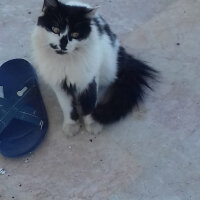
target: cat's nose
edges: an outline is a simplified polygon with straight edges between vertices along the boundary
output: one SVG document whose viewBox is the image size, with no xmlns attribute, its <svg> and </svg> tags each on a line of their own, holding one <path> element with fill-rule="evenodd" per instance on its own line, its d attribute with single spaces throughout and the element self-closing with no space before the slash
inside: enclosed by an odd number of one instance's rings
<svg viewBox="0 0 200 200">
<path fill-rule="evenodd" d="M 68 39 L 67 35 L 65 36 L 63 36 L 60 41 L 60 48 L 63 50 L 67 50 L 66 47 L 68 43 Z"/>
</svg>

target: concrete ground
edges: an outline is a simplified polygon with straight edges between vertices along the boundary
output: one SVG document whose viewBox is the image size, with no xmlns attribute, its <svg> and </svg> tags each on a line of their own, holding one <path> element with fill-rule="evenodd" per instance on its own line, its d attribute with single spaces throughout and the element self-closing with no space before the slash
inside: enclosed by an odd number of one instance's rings
<svg viewBox="0 0 200 200">
<path fill-rule="evenodd" d="M 79 135 L 70 139 L 65 138 L 61 131 L 62 121 L 62 115 L 54 94 L 43 84 L 41 85 L 49 116 L 50 126 L 47 136 L 41 146 L 30 155 L 17 159 L 7 159 L 0 156 L 0 168 L 6 169 L 6 175 L 0 175 L 0 199 L 5 200 L 13 199 L 20 200 L 200 200 L 200 78 L 200 0 L 85 0 L 93 5 L 101 5 L 100 11 L 111 24 L 113 28 L 129 51 L 161 71 L 161 82 L 155 86 L 155 92 L 150 94 L 143 105 L 129 117 L 117 124 L 106 128 L 104 132 L 96 138 L 90 135 Z M 0 0 L 0 64 L 10 59 L 18 57 L 30 60 L 30 34 L 43 0 Z"/>
</svg>

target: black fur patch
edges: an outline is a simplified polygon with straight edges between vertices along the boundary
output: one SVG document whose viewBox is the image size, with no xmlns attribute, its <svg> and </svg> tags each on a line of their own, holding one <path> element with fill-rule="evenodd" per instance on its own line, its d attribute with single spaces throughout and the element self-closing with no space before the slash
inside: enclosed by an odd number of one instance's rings
<svg viewBox="0 0 200 200">
<path fill-rule="evenodd" d="M 117 39 L 116 35 L 112 32 L 109 26 L 101 16 L 100 19 L 101 20 L 102 20 L 104 24 L 105 25 L 101 25 L 99 19 L 100 18 L 94 18 L 93 21 L 96 26 L 97 26 L 98 30 L 100 36 L 104 34 L 107 34 L 109 36 L 111 43 L 112 46 L 115 46 L 116 39 Z"/>
<path fill-rule="evenodd" d="M 98 18 L 94 18 L 93 20 L 98 29 L 98 31 L 100 35 L 101 36 L 104 32 L 104 30 L 100 23 Z"/>
<path fill-rule="evenodd" d="M 72 109 L 73 107 L 71 114 L 71 119 L 75 121 L 79 120 L 80 117 L 78 113 L 77 106 L 77 101 L 75 96 L 76 90 L 76 86 L 71 84 L 70 85 L 69 87 L 67 84 L 66 78 L 62 83 L 63 84 L 61 86 L 63 90 L 67 92 L 67 94 L 71 96 L 72 98 Z"/>
<path fill-rule="evenodd" d="M 109 37 L 111 41 L 112 46 L 114 46 L 116 40 L 116 36 L 111 30 L 108 24 L 107 23 L 104 27 L 104 29 L 106 33 Z"/>
<path fill-rule="evenodd" d="M 66 78 L 63 82 L 62 87 L 67 93 L 69 95 L 74 96 L 76 92 L 76 85 L 69 84 L 71 85 L 69 86 L 67 85 L 67 81 Z"/>
<path fill-rule="evenodd" d="M 71 84 L 68 87 L 67 83 L 66 78 L 62 83 L 61 87 L 62 87 L 63 90 L 67 92 L 67 94 L 71 96 L 72 98 L 72 105 L 73 109 L 71 113 L 71 119 L 75 121 L 76 121 L 80 118 L 78 110 L 78 105 L 81 109 L 81 115 L 85 116 L 86 115 L 90 114 L 94 111 L 97 99 L 97 85 L 95 79 L 89 84 L 87 89 L 81 93 L 78 97 L 78 99 L 76 99 L 76 86 Z"/>
<path fill-rule="evenodd" d="M 60 55 L 68 54 L 66 53 L 68 52 L 64 52 L 61 50 L 56 50 L 55 52 Z"/>
<path fill-rule="evenodd" d="M 65 36 L 63 36 L 60 41 L 60 46 L 62 50 L 67 50 L 66 47 L 68 43 L 68 39 L 67 35 Z"/>
<path fill-rule="evenodd" d="M 125 48 L 121 47 L 118 53 L 118 69 L 117 78 L 113 84 L 111 84 L 107 91 L 103 100 L 99 102 L 97 106 L 92 115 L 95 120 L 103 124 L 107 124 L 115 122 L 126 116 L 127 114 L 131 112 L 133 108 L 137 106 L 143 99 L 145 92 L 145 88 L 151 88 L 148 82 L 149 79 L 155 79 L 158 72 L 150 67 L 144 63 L 134 58 L 130 55 L 126 53 Z"/>
<path fill-rule="evenodd" d="M 72 102 L 72 106 L 73 108 L 70 116 L 72 120 L 76 121 L 79 120 L 80 117 L 77 109 L 77 103 L 75 98 L 73 98 Z"/>
<path fill-rule="evenodd" d="M 56 49 L 58 49 L 58 46 L 51 43 L 49 44 L 51 48 Z"/>
<path fill-rule="evenodd" d="M 81 93 L 79 97 L 78 96 L 78 101 L 80 105 L 82 113 L 82 115 L 88 115 L 92 113 L 95 108 L 97 99 L 97 85 L 95 79 L 89 84 L 89 85 L 87 89 Z"/>
</svg>

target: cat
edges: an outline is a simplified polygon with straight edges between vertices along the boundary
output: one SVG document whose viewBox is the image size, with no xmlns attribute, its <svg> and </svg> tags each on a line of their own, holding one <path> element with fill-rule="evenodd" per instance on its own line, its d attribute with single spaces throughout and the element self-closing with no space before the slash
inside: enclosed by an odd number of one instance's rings
<svg viewBox="0 0 200 200">
<path fill-rule="evenodd" d="M 145 92 L 145 88 L 152 88 L 149 84 L 149 80 L 155 80 L 158 72 L 146 64 L 127 53 L 125 49 L 121 46 L 117 36 L 113 33 L 105 20 L 97 12 L 98 8 L 90 6 L 81 2 L 72 1 L 44 0 L 42 13 L 39 17 L 35 27 L 32 39 L 33 49 L 33 57 L 37 71 L 47 84 L 49 84 L 54 91 L 57 97 L 64 115 L 63 130 L 69 137 L 78 134 L 83 123 L 88 132 L 95 134 L 101 133 L 103 125 L 111 124 L 116 122 L 128 115 L 143 99 Z"/>
</svg>

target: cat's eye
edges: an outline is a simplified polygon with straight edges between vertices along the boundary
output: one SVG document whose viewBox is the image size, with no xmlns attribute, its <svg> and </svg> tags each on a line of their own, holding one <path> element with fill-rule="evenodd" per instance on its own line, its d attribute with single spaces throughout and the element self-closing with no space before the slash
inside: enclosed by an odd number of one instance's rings
<svg viewBox="0 0 200 200">
<path fill-rule="evenodd" d="M 71 37 L 74 38 L 78 38 L 79 37 L 79 33 L 75 32 L 71 34 Z"/>
<path fill-rule="evenodd" d="M 56 34 L 60 34 L 60 29 L 57 27 L 52 27 L 52 31 Z"/>
</svg>

